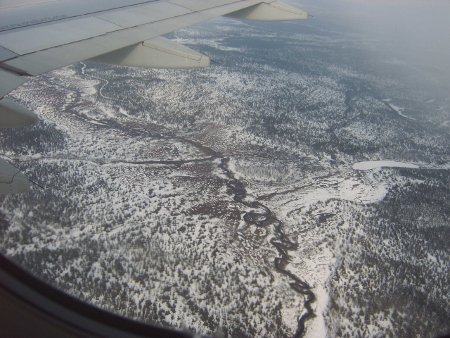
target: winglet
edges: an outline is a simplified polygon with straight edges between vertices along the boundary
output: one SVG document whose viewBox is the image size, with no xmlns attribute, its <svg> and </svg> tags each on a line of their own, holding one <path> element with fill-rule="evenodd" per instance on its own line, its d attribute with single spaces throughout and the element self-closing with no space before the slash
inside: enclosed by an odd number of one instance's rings
<svg viewBox="0 0 450 338">
<path fill-rule="evenodd" d="M 243 19 L 263 21 L 274 21 L 297 20 L 308 19 L 308 13 L 302 10 L 278 1 L 269 3 L 265 2 L 228 14 L 227 16 L 234 18 Z"/>
</svg>

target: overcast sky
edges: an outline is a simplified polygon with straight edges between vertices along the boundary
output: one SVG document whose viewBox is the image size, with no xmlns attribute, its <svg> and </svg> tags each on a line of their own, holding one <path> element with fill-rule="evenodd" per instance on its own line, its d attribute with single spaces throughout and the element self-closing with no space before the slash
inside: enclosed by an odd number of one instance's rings
<svg viewBox="0 0 450 338">
<path fill-rule="evenodd" d="M 287 0 L 292 4 L 304 8 L 320 20 L 326 20 L 369 39 L 383 41 L 386 49 L 378 51 L 385 56 L 400 57 L 406 62 L 433 68 L 442 81 L 450 85 L 450 0 Z"/>
</svg>

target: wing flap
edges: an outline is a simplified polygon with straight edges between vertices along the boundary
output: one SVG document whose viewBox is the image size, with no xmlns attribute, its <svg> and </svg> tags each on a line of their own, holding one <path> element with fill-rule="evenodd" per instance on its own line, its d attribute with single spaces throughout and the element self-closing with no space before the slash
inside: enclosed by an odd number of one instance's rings
<svg viewBox="0 0 450 338">
<path fill-rule="evenodd" d="M 28 79 L 27 77 L 21 76 L 18 75 L 8 71 L 6 71 L 0 68 L 0 99 L 7 94 L 27 81 Z"/>
<path fill-rule="evenodd" d="M 23 106 L 19 104 L 8 98 L 5 98 L 0 101 L 0 128 L 11 128 L 27 126 L 32 125 L 37 122 L 37 116 L 33 113 Z"/>
<path fill-rule="evenodd" d="M 6 60 L 14 58 L 18 56 L 19 55 L 15 53 L 10 50 L 5 48 L 1 46 L 0 47 L 0 62 L 6 61 Z"/>
<path fill-rule="evenodd" d="M 209 58 L 187 47 L 178 44 L 165 38 L 158 37 L 139 44 L 121 49 L 107 54 L 101 55 L 90 60 L 96 62 L 113 64 L 137 67 L 152 68 L 196 68 L 209 66 L 210 62 Z"/>
</svg>

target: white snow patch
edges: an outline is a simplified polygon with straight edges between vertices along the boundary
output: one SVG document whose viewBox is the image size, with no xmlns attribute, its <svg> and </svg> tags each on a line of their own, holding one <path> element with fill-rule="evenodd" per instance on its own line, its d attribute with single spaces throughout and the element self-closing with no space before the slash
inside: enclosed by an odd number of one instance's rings
<svg viewBox="0 0 450 338">
<path fill-rule="evenodd" d="M 416 119 L 406 115 L 404 113 L 405 108 L 401 107 L 398 106 L 393 104 L 390 99 L 386 99 L 382 100 L 385 104 L 400 116 L 410 120 L 416 120 Z"/>
<path fill-rule="evenodd" d="M 386 167 L 389 168 L 405 168 L 418 169 L 419 167 L 418 165 L 411 163 L 401 162 L 389 160 L 382 160 L 378 161 L 368 161 L 360 162 L 353 164 L 353 169 L 356 170 L 364 170 L 362 171 L 369 170 Z"/>
<path fill-rule="evenodd" d="M 378 202 L 384 199 L 388 191 L 387 187 L 383 183 L 375 186 L 364 184 L 362 184 L 354 178 L 350 178 L 341 182 L 338 187 L 338 197 L 343 200 L 355 201 L 364 204 L 368 204 Z"/>
<path fill-rule="evenodd" d="M 89 123 L 97 125 L 105 126 L 106 124 L 96 121 L 92 120 L 88 121 Z"/>
<path fill-rule="evenodd" d="M 344 179 L 340 179 L 336 178 L 330 178 L 325 182 L 326 186 L 310 188 L 303 191 L 297 192 L 297 198 L 287 202 L 281 209 L 285 214 L 295 208 L 308 208 L 319 202 L 325 202 L 334 199 L 346 200 L 356 202 L 362 204 L 369 204 L 378 202 L 384 199 L 388 191 L 388 189 L 386 185 L 379 182 L 364 182 L 355 177 L 349 177 Z"/>
</svg>

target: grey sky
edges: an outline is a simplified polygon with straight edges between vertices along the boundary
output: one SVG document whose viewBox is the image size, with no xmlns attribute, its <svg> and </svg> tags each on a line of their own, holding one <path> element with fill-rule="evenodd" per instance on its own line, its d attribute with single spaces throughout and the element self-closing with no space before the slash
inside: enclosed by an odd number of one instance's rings
<svg viewBox="0 0 450 338">
<path fill-rule="evenodd" d="M 305 9 L 318 18 L 332 22 L 341 27 L 346 28 L 357 34 L 372 41 L 380 41 L 380 50 L 375 51 L 386 57 L 397 58 L 409 64 L 427 68 L 438 77 L 441 82 L 450 88 L 450 0 L 290 0 L 289 2 Z"/>
</svg>

